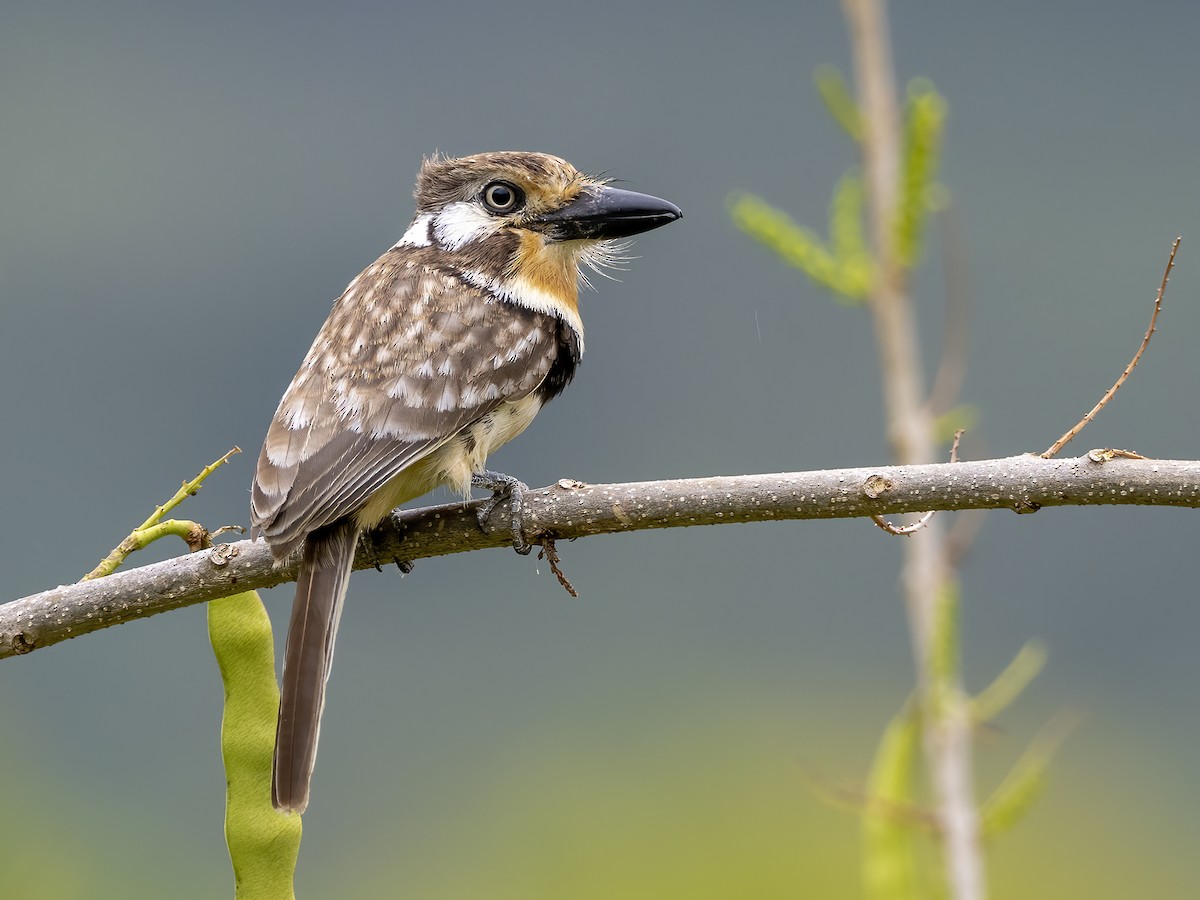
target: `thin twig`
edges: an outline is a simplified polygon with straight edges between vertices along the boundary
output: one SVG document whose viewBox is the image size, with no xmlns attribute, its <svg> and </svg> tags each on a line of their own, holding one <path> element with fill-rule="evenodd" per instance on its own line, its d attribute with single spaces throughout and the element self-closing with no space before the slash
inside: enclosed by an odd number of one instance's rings
<svg viewBox="0 0 1200 900">
<path fill-rule="evenodd" d="M 578 598 L 579 594 L 565 575 L 560 565 L 560 559 L 556 547 L 555 538 L 548 534 L 543 534 L 539 539 L 541 547 L 537 558 L 546 560 L 559 583 L 573 598 Z"/>
<path fill-rule="evenodd" d="M 909 536 L 926 527 L 935 514 L 935 511 L 927 511 L 918 520 L 907 525 L 898 525 L 889 522 L 880 516 L 871 516 L 872 522 L 882 530 L 891 535 L 898 536 Z"/>
<path fill-rule="evenodd" d="M 162 537 L 174 534 L 182 538 L 193 552 L 211 544 L 210 535 L 194 522 L 171 520 L 162 523 L 162 517 L 172 510 L 188 497 L 195 495 L 209 475 L 241 451 L 236 445 L 220 458 L 207 466 L 191 480 L 183 482 L 181 488 L 165 503 L 156 507 L 153 513 L 127 536 L 92 570 L 80 579 L 86 581 L 109 575 L 117 569 L 129 555 Z"/>
<path fill-rule="evenodd" d="M 1170 253 L 1156 296 L 1153 310 L 1147 330 L 1135 354 L 1118 379 L 1093 408 L 1077 423 L 1040 455 L 1044 458 L 1052 458 L 1086 426 L 1112 398 L 1124 383 L 1137 365 L 1156 329 L 1156 322 L 1162 307 L 1162 303 L 1169 278 L 1182 237 L 1178 236 L 1173 242 Z"/>
<path fill-rule="evenodd" d="M 834 809 L 860 814 L 866 814 L 919 827 L 930 833 L 936 833 L 938 829 L 937 819 L 933 812 L 917 804 L 870 796 L 863 787 L 838 784 L 818 778 L 809 778 L 807 786 L 817 799 Z"/>
</svg>

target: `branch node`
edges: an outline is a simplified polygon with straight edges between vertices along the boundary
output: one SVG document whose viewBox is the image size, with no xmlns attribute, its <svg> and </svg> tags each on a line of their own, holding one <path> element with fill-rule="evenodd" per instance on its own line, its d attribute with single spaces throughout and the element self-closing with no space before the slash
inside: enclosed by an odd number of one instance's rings
<svg viewBox="0 0 1200 900">
<path fill-rule="evenodd" d="M 188 547 L 190 552 L 197 552 L 203 549 L 211 548 L 213 546 L 212 537 L 209 531 L 203 526 L 196 522 L 192 522 L 183 538 Z"/>
<path fill-rule="evenodd" d="M 211 564 L 217 567 L 223 567 L 230 561 L 238 556 L 240 551 L 235 544 L 227 543 L 224 543 L 213 546 L 209 555 L 209 560 Z"/>
<path fill-rule="evenodd" d="M 889 522 L 880 515 L 874 514 L 869 517 L 880 529 L 893 536 L 910 536 L 928 525 L 936 512 L 930 511 L 923 514 L 919 520 L 908 525 L 900 526 Z M 864 483 L 864 493 L 872 499 L 876 499 L 883 493 L 890 490 L 895 485 L 891 480 L 879 475 L 873 475 L 868 477 Z M 955 430 L 950 451 L 950 464 L 958 463 L 958 450 L 964 429 Z M 873 489 L 878 493 L 872 493 Z"/>
<path fill-rule="evenodd" d="M 32 651 L 38 647 L 36 641 L 28 636 L 23 632 L 18 632 L 12 636 L 10 643 L 11 648 L 14 655 L 23 655 Z"/>
<path fill-rule="evenodd" d="M 869 499 L 876 499 L 893 489 L 894 483 L 889 479 L 883 476 L 876 474 L 872 474 L 863 482 L 863 492 Z"/>
<path fill-rule="evenodd" d="M 1143 460 L 1150 458 L 1140 454 L 1135 451 L 1115 448 L 1102 448 L 1090 450 L 1086 455 L 1086 458 L 1093 463 L 1101 464 L 1118 458 L 1122 459 Z"/>
</svg>

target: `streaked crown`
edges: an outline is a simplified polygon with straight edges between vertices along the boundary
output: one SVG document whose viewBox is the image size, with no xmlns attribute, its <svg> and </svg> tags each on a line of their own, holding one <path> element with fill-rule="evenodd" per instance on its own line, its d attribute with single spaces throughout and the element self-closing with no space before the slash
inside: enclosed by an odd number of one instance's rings
<svg viewBox="0 0 1200 900">
<path fill-rule="evenodd" d="M 576 198 L 585 185 L 601 183 L 582 174 L 566 161 L 551 155 L 533 152 L 508 151 L 484 153 L 460 158 L 446 158 L 435 155 L 423 161 L 414 194 L 418 213 L 434 213 L 455 202 L 469 203 L 484 199 L 484 189 L 494 182 L 511 184 L 523 194 L 524 200 L 509 210 L 497 203 L 492 211 L 502 214 L 513 212 L 516 220 L 527 220 L 560 208 Z"/>
</svg>

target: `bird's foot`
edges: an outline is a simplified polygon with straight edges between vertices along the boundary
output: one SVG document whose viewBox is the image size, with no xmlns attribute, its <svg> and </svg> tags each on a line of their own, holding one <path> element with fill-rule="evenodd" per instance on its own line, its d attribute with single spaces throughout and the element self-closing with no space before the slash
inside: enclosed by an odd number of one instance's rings
<svg viewBox="0 0 1200 900">
<path fill-rule="evenodd" d="M 472 486 L 492 490 L 492 496 L 481 504 L 476 515 L 481 529 L 486 530 L 489 519 L 496 506 L 501 500 L 508 499 L 510 504 L 510 524 L 513 548 L 518 554 L 527 555 L 533 546 L 525 540 L 523 524 L 523 496 L 528 486 L 515 477 L 488 470 L 472 475 Z"/>
<path fill-rule="evenodd" d="M 367 531 L 360 534 L 359 541 L 360 547 L 364 550 L 370 563 L 377 571 L 383 572 L 383 562 L 393 562 L 403 574 L 408 574 L 413 570 L 415 562 L 407 560 L 402 560 L 394 556 L 389 557 L 381 552 L 381 541 L 376 538 L 373 531 Z"/>
</svg>

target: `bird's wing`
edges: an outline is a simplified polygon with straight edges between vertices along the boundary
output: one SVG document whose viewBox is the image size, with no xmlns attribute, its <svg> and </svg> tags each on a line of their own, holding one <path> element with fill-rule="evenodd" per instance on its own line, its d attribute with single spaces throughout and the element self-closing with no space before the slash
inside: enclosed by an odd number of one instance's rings
<svg viewBox="0 0 1200 900">
<path fill-rule="evenodd" d="M 284 558 L 303 543 L 305 535 L 356 511 L 388 481 L 507 400 L 516 400 L 535 390 L 548 375 L 558 352 L 558 322 L 554 317 L 502 301 L 425 262 L 419 252 L 394 249 L 362 273 L 339 299 L 277 409 L 260 455 L 252 492 L 252 521 L 255 533 L 265 535 L 277 558 Z"/>
</svg>

